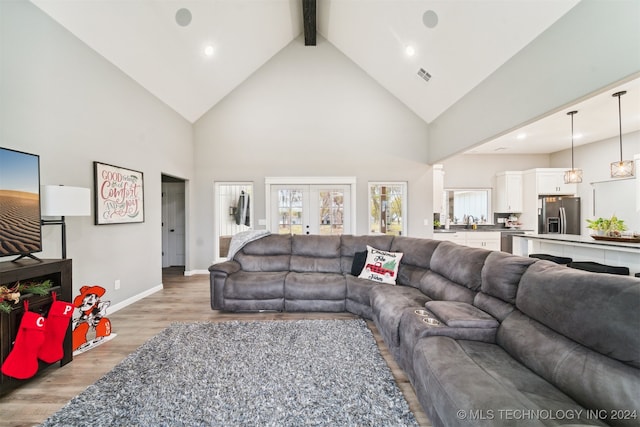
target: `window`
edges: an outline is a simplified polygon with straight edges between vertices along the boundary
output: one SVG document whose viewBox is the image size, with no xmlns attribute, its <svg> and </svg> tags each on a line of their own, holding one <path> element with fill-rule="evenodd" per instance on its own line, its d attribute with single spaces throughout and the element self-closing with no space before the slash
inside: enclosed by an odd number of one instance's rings
<svg viewBox="0 0 640 427">
<path fill-rule="evenodd" d="M 472 222 L 483 224 L 493 223 L 490 215 L 491 209 L 491 189 L 445 189 L 447 202 L 445 206 L 446 210 L 444 218 L 448 217 L 453 224 L 466 224 L 470 217 Z"/>
<path fill-rule="evenodd" d="M 368 187 L 369 213 L 369 232 L 372 234 L 403 235 L 407 235 L 406 224 L 406 208 L 407 182 L 370 182 Z"/>
</svg>

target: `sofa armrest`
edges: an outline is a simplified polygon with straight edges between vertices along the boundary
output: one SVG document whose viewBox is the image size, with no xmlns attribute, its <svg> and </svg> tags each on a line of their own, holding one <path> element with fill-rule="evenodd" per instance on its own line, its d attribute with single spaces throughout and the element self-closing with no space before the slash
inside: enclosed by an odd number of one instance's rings
<svg viewBox="0 0 640 427">
<path fill-rule="evenodd" d="M 224 299 L 223 294 L 226 281 L 229 275 L 241 270 L 241 266 L 238 262 L 231 260 L 233 261 L 227 261 L 215 264 L 209 267 L 210 275 L 210 296 L 211 308 L 214 310 L 224 310 Z"/>
<path fill-rule="evenodd" d="M 431 312 L 443 323 L 448 327 L 459 328 L 483 328 L 485 329 L 498 328 L 499 322 L 493 317 L 487 313 L 468 303 L 453 301 L 428 301 L 424 306 Z"/>
<path fill-rule="evenodd" d="M 429 301 L 425 303 L 426 311 L 420 314 L 411 312 L 412 322 L 418 329 L 418 337 L 439 336 L 446 336 L 458 340 L 468 340 L 495 343 L 499 322 L 488 314 L 468 303 L 452 301 Z"/>
<path fill-rule="evenodd" d="M 231 260 L 211 265 L 208 270 L 212 273 L 224 273 L 228 275 L 236 272 L 241 269 L 241 265 L 237 261 Z"/>
</svg>

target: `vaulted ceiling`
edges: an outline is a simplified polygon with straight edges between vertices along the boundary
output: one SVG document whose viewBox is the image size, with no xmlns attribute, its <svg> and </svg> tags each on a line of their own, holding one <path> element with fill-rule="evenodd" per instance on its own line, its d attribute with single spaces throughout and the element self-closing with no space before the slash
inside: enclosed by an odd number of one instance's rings
<svg viewBox="0 0 640 427">
<path fill-rule="evenodd" d="M 194 122 L 261 67 L 267 61 L 303 33 L 303 0 L 93 0 L 78 1 L 57 0 L 30 0 L 38 7 L 190 122 Z M 428 124 L 466 94 L 577 4 L 577 0 L 317 0 L 317 28 L 319 35 L 342 52 Z"/>
</svg>

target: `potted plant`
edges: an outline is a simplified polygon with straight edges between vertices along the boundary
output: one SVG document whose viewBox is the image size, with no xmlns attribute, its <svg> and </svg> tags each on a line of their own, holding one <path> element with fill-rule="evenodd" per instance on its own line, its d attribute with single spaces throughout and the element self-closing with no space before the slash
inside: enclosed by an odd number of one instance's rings
<svg viewBox="0 0 640 427">
<path fill-rule="evenodd" d="M 624 220 L 619 219 L 614 215 L 610 218 L 604 218 L 600 217 L 592 220 L 587 219 L 587 227 L 595 231 L 597 235 L 607 236 L 614 237 L 621 237 L 621 232 L 626 230 L 626 225 L 624 224 Z"/>
</svg>

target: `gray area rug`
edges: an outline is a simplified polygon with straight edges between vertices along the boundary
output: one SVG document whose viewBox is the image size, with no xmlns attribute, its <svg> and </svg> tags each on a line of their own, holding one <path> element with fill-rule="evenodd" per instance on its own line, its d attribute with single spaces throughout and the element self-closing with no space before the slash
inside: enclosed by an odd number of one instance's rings
<svg viewBox="0 0 640 427">
<path fill-rule="evenodd" d="M 44 422 L 42 426 L 373 426 L 418 426 L 394 380 L 391 372 L 380 354 L 372 334 L 363 320 L 300 320 L 296 321 L 271 321 L 208 323 L 175 323 L 148 341 L 108 373 Z"/>
</svg>

